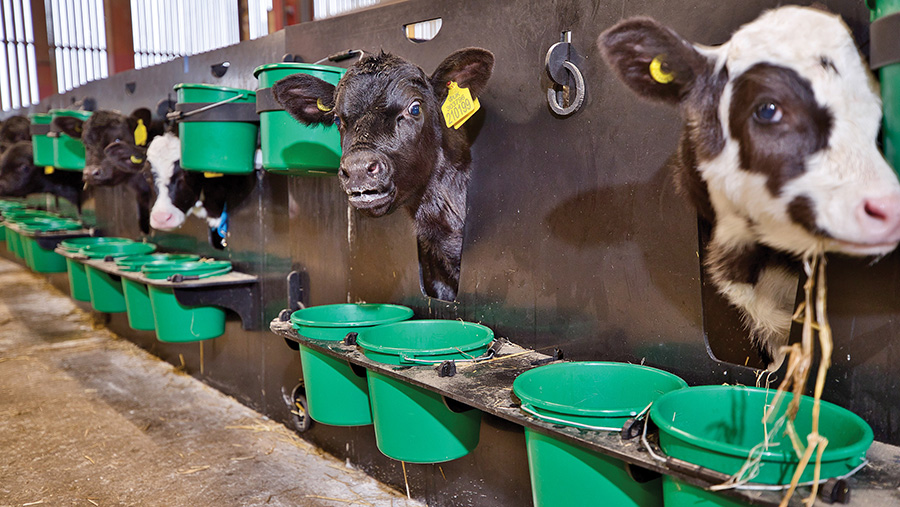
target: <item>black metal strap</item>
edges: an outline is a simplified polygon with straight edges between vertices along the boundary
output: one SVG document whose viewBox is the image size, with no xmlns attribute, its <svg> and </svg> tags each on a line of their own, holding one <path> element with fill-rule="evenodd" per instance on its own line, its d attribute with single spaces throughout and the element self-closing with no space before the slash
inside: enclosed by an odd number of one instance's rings
<svg viewBox="0 0 900 507">
<path fill-rule="evenodd" d="M 256 104 L 252 103 L 227 103 L 219 105 L 208 110 L 187 116 L 180 120 L 184 122 L 242 122 L 259 123 L 259 117 L 256 111 Z M 176 111 L 183 113 L 188 113 L 193 111 L 210 105 L 215 103 L 180 103 L 175 106 Z"/>
<path fill-rule="evenodd" d="M 48 134 L 51 130 L 51 126 L 48 122 L 48 124 L 30 124 L 30 134 L 33 136 L 44 136 Z"/>
<path fill-rule="evenodd" d="M 258 113 L 274 111 L 282 111 L 283 107 L 275 98 L 271 87 L 269 88 L 258 89 L 256 92 L 256 112 Z"/>
<path fill-rule="evenodd" d="M 870 29 L 870 68 L 874 70 L 891 64 L 900 63 L 900 12 L 896 12 L 882 17 L 873 22 Z"/>
</svg>

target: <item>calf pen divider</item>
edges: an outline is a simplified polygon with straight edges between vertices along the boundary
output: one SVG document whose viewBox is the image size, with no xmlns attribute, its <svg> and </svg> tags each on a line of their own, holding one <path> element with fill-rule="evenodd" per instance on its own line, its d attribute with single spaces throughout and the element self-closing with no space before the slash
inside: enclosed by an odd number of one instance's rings
<svg viewBox="0 0 900 507">
<path fill-rule="evenodd" d="M 459 374 L 449 378 L 439 376 L 440 364 L 433 367 L 416 367 L 400 369 L 368 359 L 356 346 L 340 341 L 325 341 L 302 339 L 303 345 L 324 354 L 376 372 L 380 375 L 396 379 L 436 393 L 455 405 L 467 406 L 554 438 L 653 472 L 657 472 L 676 479 L 680 482 L 705 489 L 721 483 L 728 478 L 724 475 L 674 458 L 664 461 L 654 459 L 638 438 L 645 426 L 638 424 L 626 424 L 621 433 L 602 431 L 586 431 L 536 419 L 523 412 L 512 396 L 512 385 L 509 379 L 547 362 L 550 356 L 503 341 L 492 361 L 459 365 Z M 852 479 L 854 505 L 884 505 L 878 501 L 884 498 L 883 483 L 900 474 L 900 448 L 876 442 L 870 450 L 868 458 L 871 464 L 856 473 Z M 783 491 L 746 490 L 727 490 L 716 493 L 717 497 L 734 500 L 739 503 L 778 504 L 783 496 Z M 302 341 L 287 316 L 291 312 L 284 312 L 288 320 L 274 319 L 270 324 L 270 331 L 291 342 Z M 651 432 L 647 443 L 656 455 L 664 455 L 658 445 L 655 432 Z M 796 501 L 809 492 L 802 492 L 795 496 Z M 623 433 L 631 438 L 623 438 Z"/>
</svg>

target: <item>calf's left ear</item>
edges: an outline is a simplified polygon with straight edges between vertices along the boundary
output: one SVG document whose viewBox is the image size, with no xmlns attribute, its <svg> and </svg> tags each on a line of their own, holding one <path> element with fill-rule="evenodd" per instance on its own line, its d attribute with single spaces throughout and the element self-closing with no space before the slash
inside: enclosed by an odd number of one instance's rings
<svg viewBox="0 0 900 507">
<path fill-rule="evenodd" d="M 123 141 L 118 141 L 108 145 L 104 150 L 106 157 L 120 170 L 131 173 L 136 173 L 141 171 L 145 165 L 146 155 L 146 149 Z"/>
<path fill-rule="evenodd" d="M 443 60 L 429 79 L 439 101 L 443 101 L 447 93 L 447 82 L 454 81 L 462 88 L 468 88 L 471 94 L 476 97 L 481 95 L 485 88 L 488 81 L 491 77 L 494 63 L 494 55 L 489 51 L 479 48 L 467 48 L 456 51 Z"/>
<path fill-rule="evenodd" d="M 84 121 L 78 118 L 63 116 L 52 119 L 52 125 L 58 130 L 73 138 L 80 139 L 82 135 Z"/>
<path fill-rule="evenodd" d="M 295 74 L 277 81 L 272 88 L 276 101 L 280 103 L 289 114 L 297 120 L 307 125 L 311 125 L 320 123 L 329 124 L 334 122 L 333 108 L 335 103 L 334 98 L 335 86 L 321 79 L 305 74 Z"/>
</svg>

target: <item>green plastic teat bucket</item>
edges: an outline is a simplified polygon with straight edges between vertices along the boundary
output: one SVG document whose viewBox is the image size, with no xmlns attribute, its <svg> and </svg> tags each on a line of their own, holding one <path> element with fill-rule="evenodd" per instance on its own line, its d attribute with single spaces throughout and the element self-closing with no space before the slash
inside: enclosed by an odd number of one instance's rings
<svg viewBox="0 0 900 507">
<path fill-rule="evenodd" d="M 51 130 L 54 134 L 53 143 L 54 156 L 52 165 L 58 169 L 81 171 L 85 165 L 85 147 L 81 140 L 73 138 L 55 129 L 51 124 Z M 88 111 L 84 111 L 60 109 L 50 110 L 51 120 L 61 117 L 73 117 L 85 121 L 90 117 L 92 113 Z"/>
<path fill-rule="evenodd" d="M 72 298 L 78 301 L 90 302 L 90 294 L 85 265 L 74 259 L 66 258 L 66 269 L 68 276 L 70 292 Z M 133 243 L 133 240 L 125 238 L 107 237 L 83 237 L 64 240 L 59 244 L 58 249 L 71 253 L 77 253 L 84 247 L 90 245 L 110 243 Z"/>
<path fill-rule="evenodd" d="M 66 265 L 65 258 L 54 251 L 55 246 L 51 248 L 45 248 L 40 245 L 35 235 L 48 232 L 77 230 L 81 228 L 81 224 L 73 220 L 49 218 L 34 218 L 19 223 L 22 233 L 19 237 L 27 266 L 34 271 L 40 273 L 61 273 L 66 271 Z"/>
<path fill-rule="evenodd" d="M 899 41 L 895 28 L 897 18 L 900 14 L 900 0 L 867 0 L 873 23 L 870 29 L 872 35 L 870 62 L 874 67 L 879 65 L 878 74 L 884 115 L 882 127 L 884 152 L 887 160 L 896 172 L 900 173 L 900 62 L 896 62 L 896 49 Z"/>
<path fill-rule="evenodd" d="M 162 342 L 191 342 L 205 340 L 221 336 L 225 329 L 225 310 L 215 306 L 187 306 L 178 302 L 171 286 L 162 286 L 148 285 L 149 294 L 157 337 Z M 141 271 L 144 276 L 153 280 L 166 280 L 169 276 L 179 274 L 185 276 L 208 278 L 225 274 L 231 271 L 231 263 L 227 261 L 163 261 L 143 265 Z"/>
<path fill-rule="evenodd" d="M 623 363 L 603 362 L 565 362 L 535 368 L 518 376 L 513 383 L 513 392 L 521 401 L 522 410 L 548 424 L 570 426 L 589 431 L 620 431 L 627 420 L 643 411 L 664 393 L 684 388 L 688 385 L 680 378 L 670 373 L 650 367 Z M 663 506 L 662 483 L 658 474 L 636 473 L 633 467 L 619 460 L 555 437 L 548 433 L 526 427 L 525 433 L 534 505 L 538 507 L 587 505 L 603 499 L 603 505 L 628 506 Z"/>
<path fill-rule="evenodd" d="M 55 162 L 54 157 L 54 138 L 47 136 L 50 132 L 50 125 L 52 118 L 51 114 L 42 113 L 30 114 L 31 123 L 30 130 L 33 149 L 33 159 L 34 165 L 40 167 L 53 166 Z"/>
<path fill-rule="evenodd" d="M 481 416 L 481 411 L 469 407 L 453 408 L 459 404 L 446 402 L 441 395 L 373 370 L 368 370 L 369 389 L 377 446 L 382 453 L 391 458 L 412 463 L 436 463 L 455 459 L 470 453 L 478 445 Z M 361 329 L 356 342 L 370 360 L 392 365 L 431 367 L 445 360 L 467 360 L 483 355 L 493 339 L 493 332 L 485 326 L 456 320 L 413 320 Z"/>
<path fill-rule="evenodd" d="M 181 143 L 181 167 L 187 170 L 232 174 L 248 174 L 253 172 L 259 120 L 255 110 L 256 96 L 254 91 L 206 84 L 181 83 L 176 85 L 177 107 L 185 116 L 179 122 L 179 135 Z M 202 112 L 192 113 L 196 109 L 210 107 Z"/>
<path fill-rule="evenodd" d="M 758 473 L 749 482 L 769 485 L 790 483 L 799 461 L 790 440 L 783 430 L 772 429 L 778 424 L 763 425 L 764 412 L 775 396 L 777 390 L 737 386 L 703 386 L 689 388 L 667 394 L 656 401 L 650 411 L 651 420 L 659 427 L 660 446 L 666 455 L 730 475 L 738 472 L 748 459 L 754 447 L 762 443 L 767 428 L 773 436 L 768 449 L 757 452 L 761 459 Z M 867 451 L 873 440 L 873 433 L 868 424 L 852 412 L 822 400 L 820 410 L 819 433 L 829 441 L 821 458 L 821 480 L 845 475 L 863 463 Z M 735 506 L 743 504 L 666 475 L 663 486 L 666 506 Z M 804 444 L 811 429 L 813 398 L 803 395 L 794 425 Z M 814 467 L 812 461 L 800 478 L 800 483 L 813 480 Z M 790 399 L 790 394 L 777 410 L 778 417 L 783 415 Z"/>
<path fill-rule="evenodd" d="M 127 310 L 121 277 L 109 274 L 90 265 L 85 265 L 91 302 L 95 311 L 109 313 L 121 313 Z M 148 243 L 108 242 L 83 246 L 80 253 L 93 260 L 102 259 L 111 260 L 132 255 L 143 255 L 155 251 L 156 245 Z"/>
<path fill-rule="evenodd" d="M 141 282 L 122 277 L 123 293 L 126 305 L 126 313 L 129 325 L 132 329 L 148 331 L 156 329 L 147 285 Z M 177 261 L 198 261 L 200 256 L 192 254 L 148 254 L 125 257 L 117 260 L 117 267 L 123 271 L 140 271 L 144 265 L 156 262 Z"/>
<path fill-rule="evenodd" d="M 266 170 L 287 174 L 310 175 L 316 174 L 332 175 L 337 173 L 341 156 L 340 135 L 336 126 L 332 125 L 307 126 L 291 117 L 274 98 L 272 87 L 277 81 L 295 74 L 307 74 L 325 81 L 335 86 L 347 70 L 337 67 L 300 63 L 274 63 L 258 67 L 253 71 L 259 82 L 257 93 L 257 111 L 260 117 L 260 136 L 263 166 Z"/>
<path fill-rule="evenodd" d="M 318 351 L 300 342 L 300 354 L 304 384 L 310 417 L 320 423 L 339 426 L 352 426 L 372 424 L 368 385 L 364 369 L 359 373 L 347 362 Z M 412 310 L 403 306 L 387 304 L 334 304 L 310 307 L 296 311 L 291 316 L 292 325 L 304 339 L 331 341 L 341 340 L 349 333 L 359 331 L 363 328 L 407 320 L 413 316 Z"/>
</svg>

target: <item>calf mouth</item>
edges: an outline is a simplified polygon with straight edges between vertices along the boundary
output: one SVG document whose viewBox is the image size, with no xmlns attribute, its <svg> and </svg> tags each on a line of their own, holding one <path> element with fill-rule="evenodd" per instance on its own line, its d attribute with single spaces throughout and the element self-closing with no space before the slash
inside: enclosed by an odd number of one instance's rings
<svg viewBox="0 0 900 507">
<path fill-rule="evenodd" d="M 898 247 L 898 242 L 868 243 L 861 243 L 831 238 L 827 240 L 826 247 L 826 251 L 832 251 L 854 256 L 881 256 L 886 255 Z"/>
<path fill-rule="evenodd" d="M 352 206 L 373 216 L 380 216 L 388 213 L 396 195 L 396 188 L 392 186 L 387 188 L 378 188 L 364 189 L 360 188 L 350 189 L 347 192 L 349 201 Z"/>
</svg>

